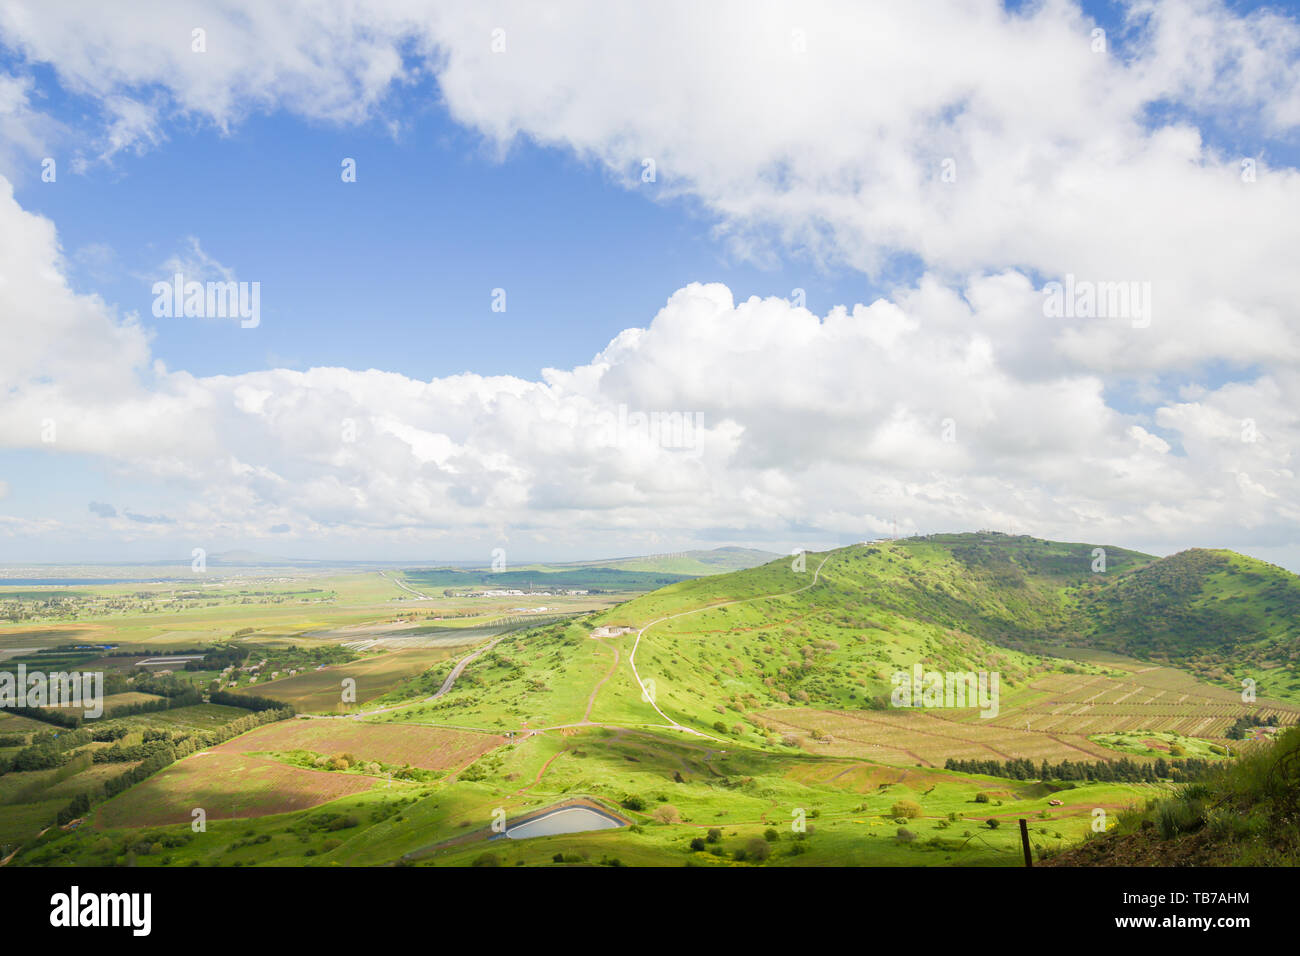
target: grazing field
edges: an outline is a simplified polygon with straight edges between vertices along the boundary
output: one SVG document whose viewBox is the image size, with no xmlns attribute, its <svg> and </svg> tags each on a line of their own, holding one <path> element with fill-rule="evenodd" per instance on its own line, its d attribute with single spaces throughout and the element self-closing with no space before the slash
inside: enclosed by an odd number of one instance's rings
<svg viewBox="0 0 1300 956">
<path fill-rule="evenodd" d="M 0 734 L 29 734 L 50 730 L 51 726 L 47 723 L 21 715 L 0 710 Z"/>
<path fill-rule="evenodd" d="M 411 679 L 456 653 L 449 648 L 419 648 L 370 655 L 348 663 L 330 666 L 289 677 L 259 683 L 243 689 L 255 695 L 270 697 L 288 704 L 305 713 L 347 713 L 395 688 L 403 681 Z M 343 680 L 351 677 L 356 683 L 356 704 L 343 704 L 342 699 Z"/>
<path fill-rule="evenodd" d="M 1155 757 L 1187 757 L 1203 759 L 1226 759 L 1228 752 L 1227 746 L 1209 741 L 1166 732 L 1138 732 L 1132 733 L 1093 734 L 1092 739 L 1101 746 L 1128 754 Z"/>
<path fill-rule="evenodd" d="M 0 807 L 0 845 L 7 845 L 11 850 L 14 845 L 31 840 L 41 831 L 53 824 L 57 811 L 65 801 L 58 799 L 45 801 Z"/>
<path fill-rule="evenodd" d="M 247 715 L 250 712 L 242 708 L 217 704 L 205 703 L 143 714 L 114 718 L 116 722 L 133 727 L 153 727 L 183 730 L 197 730 L 214 729 L 237 718 Z"/>
<path fill-rule="evenodd" d="M 216 753 L 280 752 L 302 750 L 323 754 L 351 753 L 363 761 L 372 760 L 397 766 L 408 765 L 423 769 L 445 771 L 463 766 L 484 753 L 505 742 L 504 738 L 492 735 L 409 724 L 379 724 L 348 720 L 291 720 L 274 723 L 245 734 L 215 748 Z"/>
<path fill-rule="evenodd" d="M 244 754 L 212 751 L 189 756 L 101 805 L 93 814 L 96 828 L 139 827 L 192 822 L 192 810 L 202 808 L 210 820 L 264 816 L 311 808 L 343 796 L 371 789 L 378 781 L 366 776 L 305 769 Z"/>
</svg>

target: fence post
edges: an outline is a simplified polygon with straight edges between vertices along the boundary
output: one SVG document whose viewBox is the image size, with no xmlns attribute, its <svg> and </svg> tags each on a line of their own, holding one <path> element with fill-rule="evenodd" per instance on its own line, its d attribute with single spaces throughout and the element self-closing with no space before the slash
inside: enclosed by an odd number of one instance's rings
<svg viewBox="0 0 1300 956">
<path fill-rule="evenodd" d="M 1024 818 L 1020 818 L 1019 823 L 1025 863 L 1026 868 L 1032 868 L 1033 864 L 1027 820 Z"/>
</svg>

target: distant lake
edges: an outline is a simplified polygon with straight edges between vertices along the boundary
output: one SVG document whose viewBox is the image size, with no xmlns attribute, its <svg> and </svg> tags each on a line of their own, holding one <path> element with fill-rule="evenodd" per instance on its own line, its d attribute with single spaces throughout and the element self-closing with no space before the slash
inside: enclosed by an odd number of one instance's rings
<svg viewBox="0 0 1300 956">
<path fill-rule="evenodd" d="M 0 586 L 69 586 L 119 584 L 143 584 L 172 582 L 182 580 L 177 578 L 164 579 L 156 578 L 135 579 L 113 578 L 0 578 Z"/>
</svg>

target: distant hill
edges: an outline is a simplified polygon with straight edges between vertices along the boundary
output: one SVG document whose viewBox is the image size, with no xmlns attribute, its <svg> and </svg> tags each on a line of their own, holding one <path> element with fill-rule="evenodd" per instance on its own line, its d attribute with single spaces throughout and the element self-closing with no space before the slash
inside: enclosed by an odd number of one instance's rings
<svg viewBox="0 0 1300 956">
<path fill-rule="evenodd" d="M 767 563 L 779 557 L 777 553 L 737 547 L 721 547 L 710 550 L 693 550 L 667 554 L 617 558 L 595 561 L 580 562 L 572 565 L 552 565 L 552 567 L 599 567 L 630 571 L 670 573 L 686 576 L 701 576 L 751 568 Z"/>
<path fill-rule="evenodd" d="M 1280 567 L 1224 550 L 1191 549 L 1077 590 L 1078 619 L 1089 644 L 1148 659 L 1178 663 L 1212 679 L 1225 679 L 1229 674 L 1293 666 L 1300 657 L 1300 578 Z M 1300 680 L 1292 680 L 1288 689 L 1300 690 Z"/>
<path fill-rule="evenodd" d="M 523 569 L 494 572 L 489 569 L 464 569 L 454 568 L 408 569 L 402 572 L 405 580 L 415 588 L 442 589 L 476 589 L 537 591 L 541 590 L 572 589 L 605 592 L 647 591 L 687 579 L 685 575 L 655 572 L 631 571 L 595 566 L 579 566 L 553 570 L 545 566 L 534 566 Z"/>
</svg>

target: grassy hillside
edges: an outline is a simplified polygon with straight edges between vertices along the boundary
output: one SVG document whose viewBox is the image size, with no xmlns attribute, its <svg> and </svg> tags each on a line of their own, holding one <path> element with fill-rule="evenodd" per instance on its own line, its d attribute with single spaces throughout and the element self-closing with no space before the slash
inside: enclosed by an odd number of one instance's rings
<svg viewBox="0 0 1300 956">
<path fill-rule="evenodd" d="M 1192 549 L 1105 581 L 1091 583 L 1076 592 L 1080 629 L 1089 644 L 1152 660 L 1178 663 L 1205 678 L 1239 687 L 1241 678 L 1252 677 L 1259 685 L 1259 692 L 1293 698 L 1300 689 L 1300 578 L 1279 567 L 1228 551 Z"/>
<path fill-rule="evenodd" d="M 1171 795 L 1148 800 L 1143 808 L 1122 814 L 1114 830 L 1099 836 L 1051 861 L 1051 865 L 1070 866 L 1225 866 L 1232 865 L 1293 867 L 1300 864 L 1300 728 L 1292 728 L 1275 740 L 1257 743 L 1206 781 L 1184 785 Z"/>
<path fill-rule="evenodd" d="M 299 676 L 304 710 L 334 710 L 342 675 L 358 679 L 356 721 L 314 720 L 255 729 L 208 754 L 187 756 L 94 808 L 85 827 L 48 833 L 24 848 L 20 863 L 443 865 L 1018 865 L 1017 817 L 1030 818 L 1035 852 L 1048 856 L 1086 837 L 1098 806 L 1111 815 L 1168 797 L 1176 781 L 1196 779 L 1240 751 L 1231 729 L 1245 721 L 1252 735 L 1300 723 L 1300 709 L 1266 697 L 1293 674 L 1293 576 L 1227 552 L 1190 552 L 1163 559 L 1114 547 L 981 532 L 862 544 L 725 573 L 683 578 L 612 607 L 435 653 L 399 642 L 422 639 L 424 628 L 376 631 L 397 646 Z M 892 676 L 920 664 L 924 670 L 994 672 L 1000 677 L 1000 707 L 894 707 Z M 491 840 L 490 822 L 499 807 L 513 820 L 575 799 L 606 808 L 633 822 L 615 829 L 518 841 Z M 33 781 L 18 776 L 24 843 L 59 809 Z M 213 809 L 209 833 L 188 836 L 179 820 L 199 792 Z M 1256 860 L 1285 859 L 1263 836 L 1276 810 L 1266 809 L 1249 834 Z M 1259 702 L 1243 702 L 1230 669 L 1240 665 L 1261 674 Z M 369 687 L 364 669 L 410 659 L 413 668 Z M 517 568 L 511 574 L 664 574 L 604 566 L 555 572 Z M 354 640 L 371 632 L 340 627 L 310 634 L 312 641 Z M 1191 838 L 1230 824 L 1207 809 Z M 254 685 L 272 697 L 287 697 L 283 680 Z M 1117 776 L 1109 770 L 1120 757 L 1141 773 Z M 461 660 L 465 665 L 446 694 L 434 696 Z M 1254 805 L 1242 794 L 1235 815 L 1253 819 Z M 1199 819 L 1194 807 L 1154 817 Z M 1182 667 L 1199 668 L 1217 687 L 1193 679 Z M 89 776 L 66 786 L 98 786 Z"/>
</svg>

